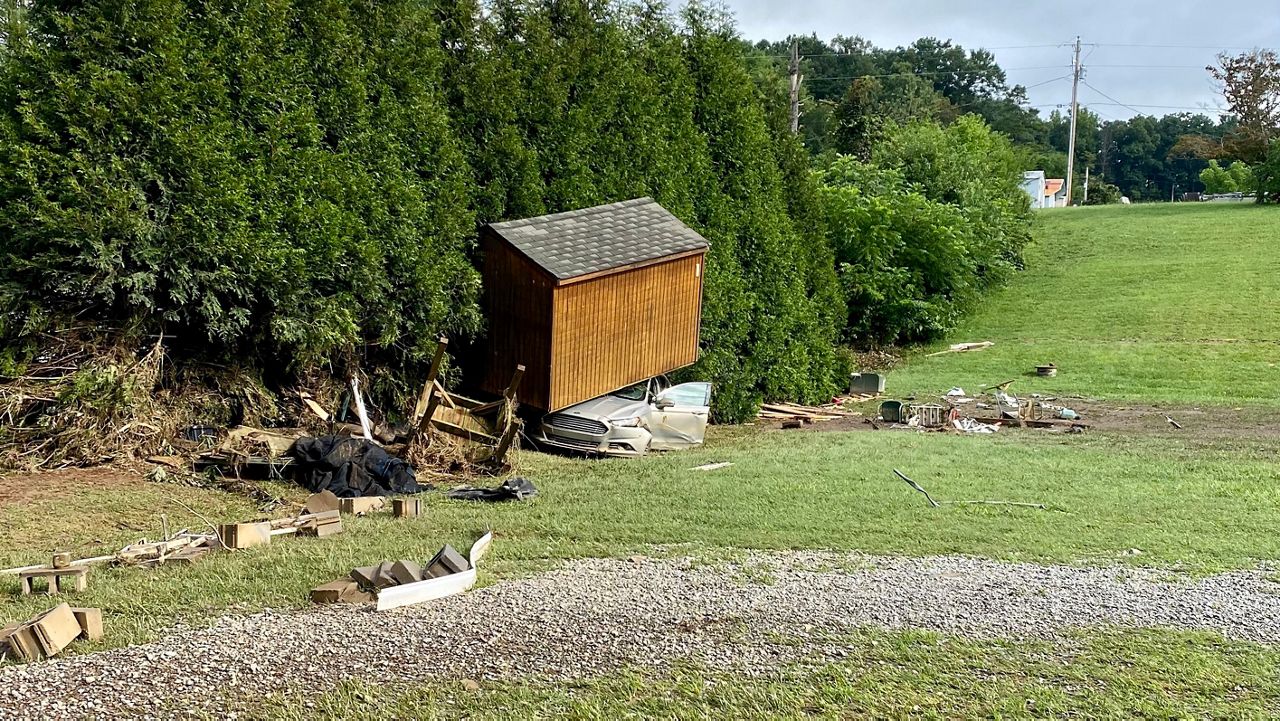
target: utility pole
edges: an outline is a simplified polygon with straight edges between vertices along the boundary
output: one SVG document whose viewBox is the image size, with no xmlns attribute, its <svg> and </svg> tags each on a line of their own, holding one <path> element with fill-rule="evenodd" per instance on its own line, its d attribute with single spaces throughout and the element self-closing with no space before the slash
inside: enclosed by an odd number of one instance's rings
<svg viewBox="0 0 1280 721">
<path fill-rule="evenodd" d="M 1090 166 L 1087 165 L 1085 171 L 1085 178 L 1083 190 L 1083 204 L 1087 205 L 1089 189 Z"/>
<path fill-rule="evenodd" d="M 793 38 L 791 43 L 790 76 L 790 124 L 793 135 L 799 133 L 799 120 L 800 112 L 799 93 L 801 80 L 800 71 L 800 61 L 797 40 Z"/>
<path fill-rule="evenodd" d="M 1071 104 L 1070 133 L 1066 184 L 1067 188 L 1066 201 L 1067 206 L 1071 206 L 1074 172 L 1074 168 L 1077 126 L 1078 104 L 1078 87 L 1081 76 L 1081 41 L 1078 35 L 1074 48 L 1072 97 Z"/>
</svg>

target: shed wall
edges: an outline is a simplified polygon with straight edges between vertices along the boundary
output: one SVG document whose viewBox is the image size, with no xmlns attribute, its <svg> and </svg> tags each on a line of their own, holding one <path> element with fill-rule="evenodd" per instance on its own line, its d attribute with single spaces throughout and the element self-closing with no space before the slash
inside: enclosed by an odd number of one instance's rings
<svg viewBox="0 0 1280 721">
<path fill-rule="evenodd" d="M 481 249 L 484 257 L 482 275 L 484 287 L 483 302 L 487 324 L 484 370 L 481 389 L 498 395 L 506 388 L 517 364 L 527 367 L 516 397 L 521 401 L 537 408 L 546 408 L 550 392 L 553 278 L 486 228 L 481 238 Z"/>
<path fill-rule="evenodd" d="M 550 403 L 539 407 L 554 411 L 696 362 L 698 353 L 704 262 L 705 254 L 697 254 L 557 287 L 553 292 Z"/>
</svg>

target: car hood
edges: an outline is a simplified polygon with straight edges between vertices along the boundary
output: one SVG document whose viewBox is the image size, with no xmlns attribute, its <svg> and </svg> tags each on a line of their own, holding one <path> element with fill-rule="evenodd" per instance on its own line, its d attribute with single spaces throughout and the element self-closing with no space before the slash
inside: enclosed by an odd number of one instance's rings
<svg viewBox="0 0 1280 721">
<path fill-rule="evenodd" d="M 607 395 L 566 408 L 557 413 L 597 419 L 602 418 L 620 420 L 645 415 L 651 410 L 649 404 L 644 401 L 634 401 L 611 395 Z"/>
</svg>

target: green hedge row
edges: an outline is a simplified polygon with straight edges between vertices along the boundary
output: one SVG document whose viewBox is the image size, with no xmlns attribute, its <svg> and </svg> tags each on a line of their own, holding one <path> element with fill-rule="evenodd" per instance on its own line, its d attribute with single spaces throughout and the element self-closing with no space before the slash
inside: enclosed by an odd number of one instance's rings
<svg viewBox="0 0 1280 721">
<path fill-rule="evenodd" d="M 204 360 L 238 357 L 283 377 L 319 366 L 361 366 L 392 392 L 412 393 L 438 333 L 475 337 L 483 333 L 473 252 L 478 225 L 650 194 L 712 241 L 706 279 L 703 358 L 692 373 L 717 383 L 715 416 L 726 421 L 746 419 L 762 399 L 825 400 L 843 375 L 835 350 L 848 319 L 852 339 L 910 339 L 947 326 L 950 312 L 932 299 L 957 297 L 1011 263 L 1018 243 L 986 205 L 1004 197 L 983 187 L 949 186 L 969 165 L 918 192 L 952 208 L 923 208 L 910 222 L 932 226 L 920 239 L 956 246 L 957 267 L 927 269 L 915 292 L 934 306 L 918 311 L 880 310 L 877 303 L 910 304 L 911 296 L 887 300 L 875 275 L 916 261 L 897 259 L 864 266 L 855 236 L 863 231 L 830 205 L 842 193 L 839 167 L 828 173 L 825 190 L 800 142 L 788 133 L 777 81 L 754 73 L 728 17 L 695 3 L 675 13 L 659 2 L 628 3 L 592 0 L 297 0 L 34 0 L 24 14 L 9 16 L 0 71 L 0 338 L 11 353 L 70 319 L 174 337 L 174 355 Z M 941 146 L 956 139 L 905 128 L 877 162 L 900 168 L 904 181 L 928 185 L 927 153 L 954 160 Z M 944 237 L 963 218 L 962 240 Z"/>
</svg>

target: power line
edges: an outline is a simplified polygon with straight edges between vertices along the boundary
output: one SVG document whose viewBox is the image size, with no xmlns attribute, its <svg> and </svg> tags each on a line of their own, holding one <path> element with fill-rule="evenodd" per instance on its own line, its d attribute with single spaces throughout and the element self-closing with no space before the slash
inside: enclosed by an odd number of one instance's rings
<svg viewBox="0 0 1280 721">
<path fill-rule="evenodd" d="M 1085 86 L 1105 98 L 1120 106 L 1128 109 L 1139 115 L 1144 114 L 1134 107 L 1130 106 L 1119 101 L 1094 87 L 1086 81 L 1082 81 Z"/>
<path fill-rule="evenodd" d="M 1069 74 L 1027 86 L 1022 86 L 1024 90 L 1028 90 L 1032 89 L 1055 82 L 1067 79 L 1072 76 Z"/>
<path fill-rule="evenodd" d="M 1094 43 L 1092 44 L 1101 47 L 1153 48 L 1176 49 L 1184 49 L 1237 50 L 1267 50 L 1272 48 L 1256 46 L 1200 45 L 1156 44 L 1122 43 Z"/>
<path fill-rule="evenodd" d="M 962 76 L 987 74 L 988 70 L 964 71 L 919 71 L 843 76 L 823 76 L 809 77 L 808 80 L 850 80 L 868 78 L 878 78 L 909 77 L 913 76 L 926 77 L 951 75 Z M 1004 72 L 1008 72 L 1028 70 L 1061 69 L 1063 65 L 1052 65 L 1048 66 L 1034 66 L 1000 69 Z"/>
<path fill-rule="evenodd" d="M 1205 70 L 1205 65 L 1155 65 L 1133 64 L 1093 64 L 1088 66 L 1090 68 L 1114 68 L 1137 69 L 1188 69 Z"/>
</svg>

